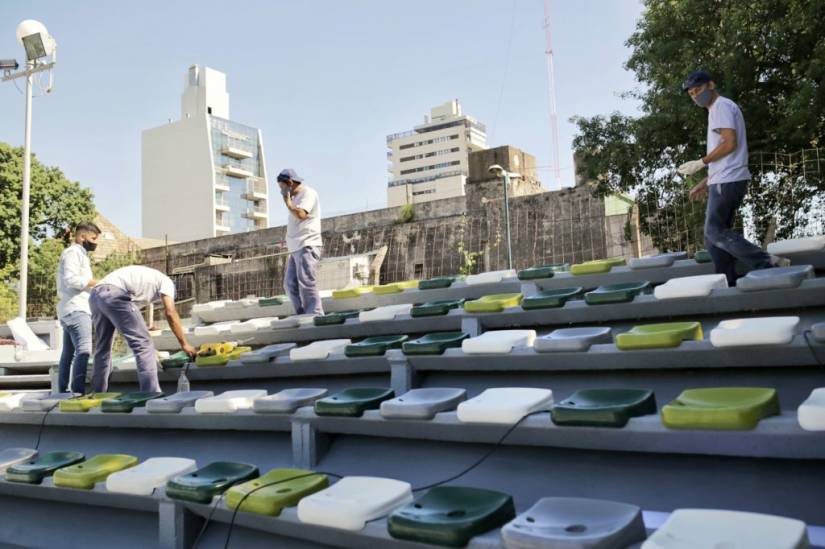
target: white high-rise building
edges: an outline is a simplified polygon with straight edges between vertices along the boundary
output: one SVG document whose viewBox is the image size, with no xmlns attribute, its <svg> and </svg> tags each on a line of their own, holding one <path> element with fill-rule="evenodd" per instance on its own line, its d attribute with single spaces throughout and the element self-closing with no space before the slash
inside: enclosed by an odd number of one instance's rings
<svg viewBox="0 0 825 549">
<path fill-rule="evenodd" d="M 142 132 L 142 236 L 180 242 L 266 228 L 268 224 L 268 192 L 261 130 L 229 120 L 229 96 L 226 90 L 226 75 L 210 68 L 193 65 L 188 71 L 181 103 L 181 119 Z"/>
<path fill-rule="evenodd" d="M 393 207 L 464 195 L 464 188 L 469 171 L 468 158 L 469 152 L 486 148 L 486 127 L 471 117 L 464 115 L 457 99 L 431 109 L 431 116 L 425 119 L 425 123 L 405 132 L 389 135 L 387 139 L 390 180 L 388 186 L 388 207 Z"/>
</svg>

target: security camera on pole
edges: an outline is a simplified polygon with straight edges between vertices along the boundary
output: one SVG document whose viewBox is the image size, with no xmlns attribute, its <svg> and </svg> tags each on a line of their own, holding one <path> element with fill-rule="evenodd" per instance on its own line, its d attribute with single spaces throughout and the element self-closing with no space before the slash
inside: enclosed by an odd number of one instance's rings
<svg viewBox="0 0 825 549">
<path fill-rule="evenodd" d="M 504 188 L 504 202 L 505 220 L 507 247 L 508 259 L 508 269 L 513 269 L 512 251 L 511 244 L 511 236 L 509 216 L 509 188 L 511 178 L 520 178 L 521 174 L 509 172 L 500 165 L 496 164 L 491 166 L 487 169 L 489 173 L 503 178 Z"/>
<path fill-rule="evenodd" d="M 9 59 L 0 61 L 0 68 L 3 72 L 2 81 L 8 81 L 20 78 L 26 78 L 26 103 L 22 197 L 20 269 L 19 300 L 19 316 L 25 320 L 26 316 L 28 261 L 29 212 L 29 203 L 31 172 L 31 131 L 33 74 L 49 71 L 49 83 L 44 93 L 50 93 L 52 86 L 53 68 L 56 63 L 56 41 L 51 37 L 43 24 L 34 20 L 24 20 L 17 26 L 16 37 L 26 52 L 26 64 L 24 70 L 16 72 L 18 65 L 17 60 Z"/>
</svg>

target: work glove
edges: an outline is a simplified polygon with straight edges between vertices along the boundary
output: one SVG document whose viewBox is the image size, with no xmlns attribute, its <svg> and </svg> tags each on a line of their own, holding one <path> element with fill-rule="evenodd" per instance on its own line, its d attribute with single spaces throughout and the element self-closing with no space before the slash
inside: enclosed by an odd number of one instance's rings
<svg viewBox="0 0 825 549">
<path fill-rule="evenodd" d="M 681 165 L 677 169 L 677 173 L 684 175 L 689 176 L 694 174 L 706 167 L 705 163 L 700 159 L 698 160 L 689 161 Z"/>
</svg>

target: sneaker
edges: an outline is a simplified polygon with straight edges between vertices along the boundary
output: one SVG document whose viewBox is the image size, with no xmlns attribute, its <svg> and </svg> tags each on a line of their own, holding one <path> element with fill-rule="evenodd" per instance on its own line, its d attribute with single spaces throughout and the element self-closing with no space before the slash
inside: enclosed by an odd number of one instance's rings
<svg viewBox="0 0 825 549">
<path fill-rule="evenodd" d="M 791 260 L 787 258 L 773 255 L 770 260 L 772 267 L 787 267 L 791 265 Z"/>
</svg>

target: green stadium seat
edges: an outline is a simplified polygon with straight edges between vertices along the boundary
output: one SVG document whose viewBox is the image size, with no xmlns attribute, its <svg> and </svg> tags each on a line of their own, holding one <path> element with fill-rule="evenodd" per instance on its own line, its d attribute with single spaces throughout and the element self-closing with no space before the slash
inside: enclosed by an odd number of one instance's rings
<svg viewBox="0 0 825 549">
<path fill-rule="evenodd" d="M 407 289 L 418 288 L 419 280 L 410 280 L 408 281 L 397 282 L 374 286 L 373 289 L 373 293 L 377 295 L 383 295 L 387 294 L 400 293 Z"/>
<path fill-rule="evenodd" d="M 313 325 L 318 326 L 337 325 L 342 324 L 349 318 L 357 318 L 361 311 L 359 310 L 349 310 L 347 311 L 334 312 L 323 315 L 315 316 L 313 319 Z"/>
<path fill-rule="evenodd" d="M 240 511 L 272 516 L 279 516 L 283 508 L 296 506 L 303 497 L 312 494 L 328 487 L 329 483 L 327 476 L 322 474 L 315 474 L 311 471 L 299 469 L 280 468 L 271 470 L 261 477 L 236 485 L 228 489 L 225 496 L 226 505 L 231 509 L 236 509 L 240 506 Z"/>
<path fill-rule="evenodd" d="M 523 310 L 529 310 L 563 307 L 567 301 L 582 293 L 583 288 L 578 287 L 572 288 L 564 288 L 541 291 L 534 295 L 525 296 L 522 301 L 521 306 Z"/>
<path fill-rule="evenodd" d="M 663 407 L 661 412 L 663 424 L 669 428 L 680 429 L 715 429 L 746 430 L 755 428 L 760 419 L 781 413 L 776 389 L 752 387 L 720 387 L 718 388 L 704 388 L 684 390 L 676 399 Z"/>
<path fill-rule="evenodd" d="M 238 360 L 243 353 L 249 352 L 253 349 L 248 346 L 238 346 L 234 343 L 228 342 L 222 343 L 201 345 L 195 360 L 195 364 L 199 367 L 216 366 L 225 366 L 229 361 Z"/>
<path fill-rule="evenodd" d="M 330 396 L 315 401 L 314 408 L 316 414 L 322 416 L 333 416 L 360 417 L 365 410 L 378 409 L 383 401 L 393 398 L 394 394 L 393 390 L 388 388 L 367 388 L 349 388 Z"/>
<path fill-rule="evenodd" d="M 54 472 L 54 484 L 57 486 L 82 489 L 93 489 L 96 483 L 103 481 L 111 474 L 137 465 L 139 460 L 135 456 L 123 454 L 99 454 L 85 461 L 76 464 L 61 468 Z"/>
<path fill-rule="evenodd" d="M 449 287 L 456 281 L 456 277 L 438 277 L 420 281 L 418 286 L 419 290 L 440 289 Z"/>
<path fill-rule="evenodd" d="M 460 348 L 463 340 L 469 338 L 469 334 L 461 332 L 439 332 L 425 335 L 415 340 L 404 342 L 402 346 L 403 353 L 406 355 L 440 355 L 448 348 Z"/>
<path fill-rule="evenodd" d="M 250 480 L 259 476 L 258 468 L 249 464 L 233 462 L 214 462 L 193 472 L 175 477 L 166 484 L 166 495 L 172 498 L 206 504 L 210 503 L 215 495 L 221 494 L 233 485 Z"/>
<path fill-rule="evenodd" d="M 261 307 L 278 306 L 287 303 L 287 296 L 283 295 L 266 298 L 262 298 L 258 300 L 258 306 Z"/>
<path fill-rule="evenodd" d="M 160 361 L 161 365 L 164 369 L 169 368 L 180 368 L 185 366 L 190 361 L 190 357 L 186 352 L 182 351 L 178 351 L 167 358 Z"/>
<path fill-rule="evenodd" d="M 402 344 L 409 339 L 407 335 L 390 335 L 386 336 L 377 336 L 369 337 L 361 341 L 346 346 L 344 352 L 347 357 L 372 356 L 382 356 L 389 349 L 401 348 Z"/>
<path fill-rule="evenodd" d="M 712 262 L 712 258 L 707 250 L 702 249 L 702 250 L 697 251 L 694 255 L 693 259 L 698 263 L 708 263 Z"/>
<path fill-rule="evenodd" d="M 359 286 L 359 287 L 337 290 L 333 291 L 332 295 L 333 299 L 338 299 L 355 298 L 368 293 L 372 292 L 374 286 Z"/>
<path fill-rule="evenodd" d="M 630 302 L 638 295 L 642 293 L 649 293 L 651 286 L 649 282 L 645 281 L 640 282 L 616 284 L 601 286 L 592 291 L 585 293 L 584 297 L 587 304 L 591 305 Z"/>
<path fill-rule="evenodd" d="M 521 304 L 523 297 L 522 293 L 506 293 L 500 294 L 487 295 L 475 300 L 467 301 L 464 304 L 464 311 L 472 313 L 479 313 L 500 312 L 508 308 L 515 307 Z"/>
<path fill-rule="evenodd" d="M 453 299 L 451 300 L 442 300 L 424 303 L 413 306 L 410 312 L 412 317 L 421 317 L 442 315 L 446 315 L 450 310 L 462 307 L 465 302 L 465 299 Z"/>
<path fill-rule="evenodd" d="M 395 510 L 388 519 L 388 532 L 396 538 L 449 547 L 463 547 L 474 537 L 505 524 L 515 517 L 515 510 L 512 497 L 504 493 L 479 488 L 455 486 L 439 486 L 432 489 L 415 501 Z"/>
<path fill-rule="evenodd" d="M 93 408 L 99 407 L 104 400 L 115 398 L 122 394 L 118 392 L 107 392 L 103 393 L 93 393 L 79 397 L 59 401 L 59 410 L 62 412 L 86 412 Z"/>
<path fill-rule="evenodd" d="M 19 463 L 22 463 L 35 458 L 38 453 L 37 449 L 27 448 L 21 448 L 7 448 L 0 451 L 0 476 L 10 467 Z"/>
<path fill-rule="evenodd" d="M 83 461 L 85 457 L 82 453 L 71 451 L 55 451 L 40 455 L 25 462 L 17 464 L 8 468 L 5 473 L 7 481 L 35 484 L 40 484 L 44 478 L 50 476 L 57 470 Z"/>
<path fill-rule="evenodd" d="M 549 278 L 553 277 L 556 273 L 569 271 L 570 267 L 568 263 L 558 263 L 524 269 L 518 272 L 518 278 L 521 280 L 531 280 Z"/>
<path fill-rule="evenodd" d="M 608 272 L 615 266 L 620 266 L 625 264 L 625 259 L 620 257 L 618 258 L 612 258 L 589 261 L 578 264 L 575 264 L 570 267 L 571 274 L 576 275 L 595 274 Z"/>
<path fill-rule="evenodd" d="M 690 340 L 702 341 L 703 337 L 702 325 L 696 321 L 683 322 L 661 323 L 637 326 L 624 333 L 616 335 L 615 340 L 617 348 L 623 350 L 666 348 L 678 347 L 682 341 Z"/>
<path fill-rule="evenodd" d="M 164 393 L 160 392 L 136 392 L 126 394 L 112 399 L 104 400 L 101 406 L 102 412 L 109 413 L 131 413 L 135 407 L 144 407 L 149 400 L 164 397 Z"/>
<path fill-rule="evenodd" d="M 554 424 L 569 426 L 624 427 L 630 418 L 650 414 L 655 414 L 657 410 L 654 393 L 645 389 L 618 389 L 588 389 L 576 391 L 573 395 L 554 405 L 551 411 L 551 417 Z"/>
</svg>

